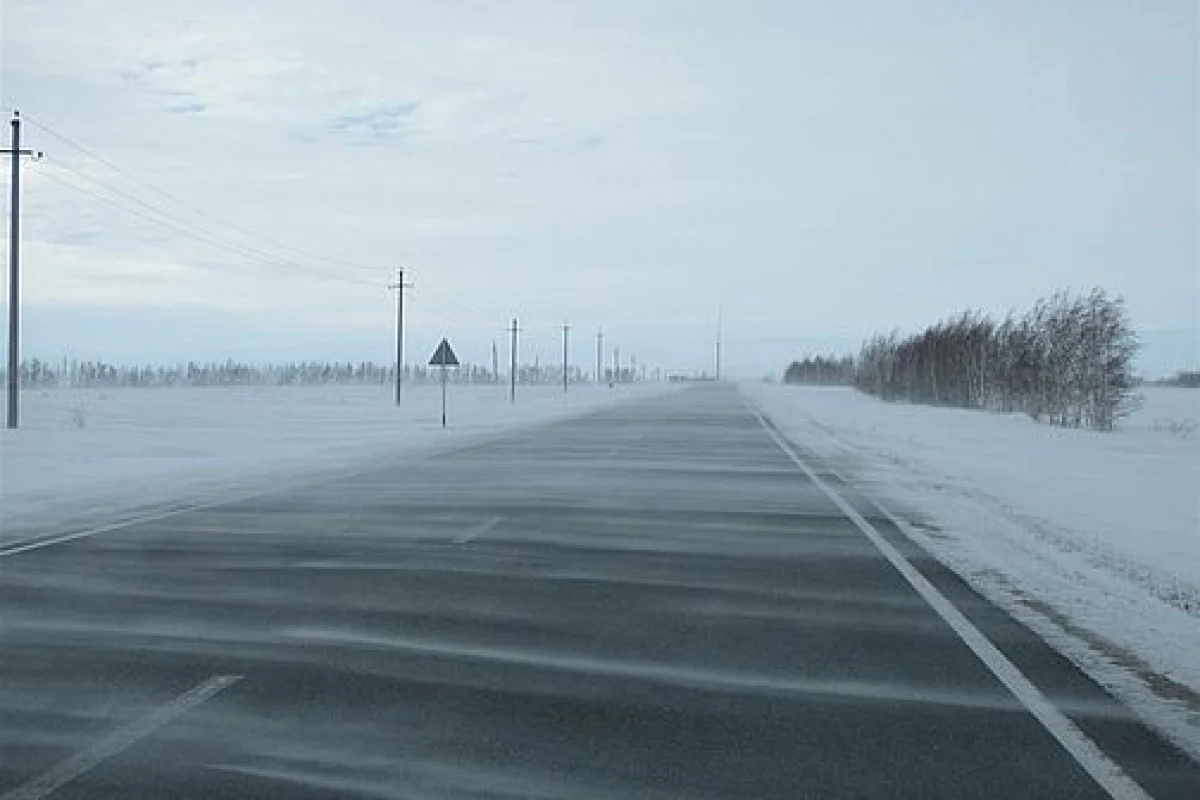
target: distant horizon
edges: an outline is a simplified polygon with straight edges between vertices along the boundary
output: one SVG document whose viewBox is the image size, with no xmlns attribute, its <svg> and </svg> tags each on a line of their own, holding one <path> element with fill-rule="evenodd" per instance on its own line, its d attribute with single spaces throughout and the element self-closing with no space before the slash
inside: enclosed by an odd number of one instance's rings
<svg viewBox="0 0 1200 800">
<path fill-rule="evenodd" d="M 148 309 L 54 309 L 27 307 L 23 317 L 23 359 L 56 364 L 63 360 L 96 361 L 116 365 L 175 365 L 181 362 L 220 363 L 228 360 L 255 365 L 305 362 L 393 364 L 394 360 L 394 313 L 383 307 L 376 329 L 304 328 L 257 319 L 236 326 L 209 312 Z M 764 336 L 753 327 L 725 317 L 723 371 L 729 378 L 750 379 L 781 375 L 790 362 L 817 355 L 856 356 L 865 338 L 892 330 L 891 326 L 837 335 L 798 334 L 789 338 Z M 604 361 L 610 367 L 614 346 L 622 349 L 622 364 L 634 357 L 641 364 L 671 372 L 715 372 L 716 324 L 709 328 L 673 329 L 669 338 L 648 325 L 606 330 Z M 492 338 L 498 347 L 502 371 L 508 363 L 508 337 L 499 323 L 493 332 L 472 323 L 441 327 L 414 324 L 405 328 L 405 364 L 424 364 L 442 337 L 448 337 L 463 362 L 490 367 Z M 1170 377 L 1181 371 L 1200 369 L 1200 331 L 1178 328 L 1138 330 L 1142 346 L 1137 362 L 1137 373 L 1148 381 Z M 518 347 L 522 363 L 560 364 L 562 356 L 561 327 L 549 323 L 523 327 Z M 571 333 L 571 364 L 585 371 L 595 372 L 595 330 L 573 325 Z M 112 336 L 108 323 L 115 317 L 121 319 L 123 336 Z M 181 329 L 191 329 L 191 347 L 178 347 Z M 103 339 L 91 334 L 102 326 L 110 331 Z M 0 308 L 0 333 L 6 326 L 6 312 Z M 155 334 L 170 327 L 175 335 L 165 338 Z M 679 343 L 685 336 L 691 340 L 683 347 Z M 903 334 L 916 329 L 897 328 Z"/>
</svg>

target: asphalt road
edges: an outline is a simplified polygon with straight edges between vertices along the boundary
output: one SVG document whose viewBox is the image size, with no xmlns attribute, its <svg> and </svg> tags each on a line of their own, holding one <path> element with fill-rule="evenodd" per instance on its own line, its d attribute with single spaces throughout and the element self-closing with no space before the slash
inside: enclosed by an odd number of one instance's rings
<svg viewBox="0 0 1200 800">
<path fill-rule="evenodd" d="M 705 386 L 617 407 L 461 449 L 271 496 L 195 511 L 0 559 L 0 798 L 499 798 L 1106 797 L 1105 791 L 839 508 L 782 450 L 732 387 Z M 847 491 L 848 501 L 1129 778 L 1154 797 L 1200 798 L 1200 768 L 1151 732 L 1071 665 L 932 561 Z"/>
</svg>

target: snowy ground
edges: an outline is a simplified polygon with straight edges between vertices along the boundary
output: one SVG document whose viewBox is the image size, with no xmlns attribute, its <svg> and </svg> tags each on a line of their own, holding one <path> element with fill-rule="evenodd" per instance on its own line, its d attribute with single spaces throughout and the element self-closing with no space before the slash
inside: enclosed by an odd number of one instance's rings
<svg viewBox="0 0 1200 800">
<path fill-rule="evenodd" d="M 885 403 L 848 389 L 745 384 L 742 391 L 797 443 L 897 515 L 908 534 L 997 603 L 1010 610 L 1194 755 L 1200 759 L 1200 390 L 1146 388 L 1144 408 L 1112 434 L 1050 428 L 1021 416 Z"/>
<path fill-rule="evenodd" d="M 558 418 L 623 400 L 669 390 L 667 384 L 642 384 L 613 388 L 576 385 L 565 396 L 559 386 L 518 387 L 517 405 L 508 403 L 507 386 L 449 386 L 449 428 L 440 428 L 440 389 L 435 386 L 406 387 L 402 409 L 393 406 L 391 388 L 355 386 L 68 390 L 32 391 L 23 394 L 22 427 L 17 431 L 0 430 L 0 543 L 150 513 L 184 503 L 200 503 L 236 492 L 256 492 L 332 470 L 349 470 L 368 466 L 372 459 L 469 444 L 472 439 L 517 427 Z"/>
</svg>

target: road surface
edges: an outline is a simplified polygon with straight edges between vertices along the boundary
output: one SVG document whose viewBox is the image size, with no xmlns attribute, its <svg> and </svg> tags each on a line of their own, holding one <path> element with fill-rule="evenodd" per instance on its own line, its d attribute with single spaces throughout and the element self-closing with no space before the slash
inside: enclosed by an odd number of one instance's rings
<svg viewBox="0 0 1200 800">
<path fill-rule="evenodd" d="M 190 512 L 0 557 L 0 798 L 590 798 L 1015 797 L 1200 796 L 1200 769 L 1142 725 L 1074 667 L 927 557 L 815 464 L 814 476 L 844 499 L 842 507 L 792 458 L 731 386 L 702 386 L 283 493 Z M 918 592 L 895 560 L 916 570 L 936 596 Z M 1013 690 L 1005 664 L 1036 688 Z"/>
</svg>

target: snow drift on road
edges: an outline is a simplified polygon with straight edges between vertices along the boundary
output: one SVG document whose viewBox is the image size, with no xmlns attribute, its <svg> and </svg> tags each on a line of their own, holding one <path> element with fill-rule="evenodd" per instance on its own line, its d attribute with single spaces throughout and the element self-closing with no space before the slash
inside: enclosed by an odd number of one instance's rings
<svg viewBox="0 0 1200 800">
<path fill-rule="evenodd" d="M 1145 406 L 1112 434 L 1051 428 L 1019 415 L 887 403 L 849 389 L 747 384 L 742 389 L 788 436 L 907 521 L 905 532 L 995 602 L 1026 623 L 1196 757 L 1200 758 L 1200 390 L 1147 388 Z"/>
<path fill-rule="evenodd" d="M 67 389 L 24 392 L 21 430 L 0 432 L 0 543 L 55 532 L 67 526 L 92 525 L 236 492 L 252 492 L 329 471 L 364 467 L 376 458 L 394 457 L 438 446 L 464 445 L 474 437 L 572 415 L 624 400 L 668 390 L 668 384 L 637 384 L 613 388 L 577 385 L 564 395 L 561 386 L 518 386 L 516 405 L 509 404 L 507 386 L 450 386 L 448 394 L 449 428 L 441 429 L 441 395 L 438 386 L 407 387 L 401 408 L 394 405 L 390 386 Z"/>
</svg>

